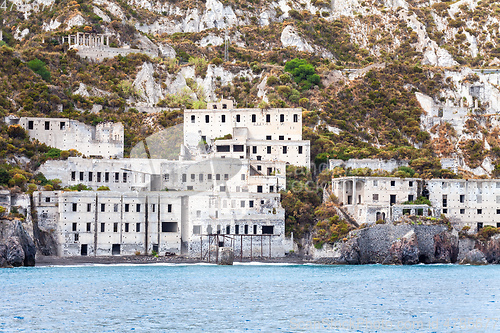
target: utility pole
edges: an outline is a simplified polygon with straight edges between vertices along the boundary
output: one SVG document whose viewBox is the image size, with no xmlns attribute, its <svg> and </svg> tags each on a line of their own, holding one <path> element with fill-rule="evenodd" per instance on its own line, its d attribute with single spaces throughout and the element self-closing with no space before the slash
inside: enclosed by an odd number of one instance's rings
<svg viewBox="0 0 500 333">
<path fill-rule="evenodd" d="M 224 56 L 224 60 L 226 63 L 229 59 L 228 51 L 229 43 L 229 37 L 227 31 L 228 30 L 225 30 L 224 41 L 225 45 Z"/>
</svg>

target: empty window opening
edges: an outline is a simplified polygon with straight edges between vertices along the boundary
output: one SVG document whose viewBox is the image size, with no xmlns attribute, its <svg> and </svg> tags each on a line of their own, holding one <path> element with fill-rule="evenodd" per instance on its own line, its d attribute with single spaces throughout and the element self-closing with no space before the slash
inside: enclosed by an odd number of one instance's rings
<svg viewBox="0 0 500 333">
<path fill-rule="evenodd" d="M 231 232 L 231 228 L 228 224 L 226 227 L 226 234 L 230 234 Z"/>
<path fill-rule="evenodd" d="M 244 229 L 244 234 L 248 234 L 249 229 L 247 224 L 246 226 L 245 224 Z"/>
<path fill-rule="evenodd" d="M 89 182 L 92 182 L 93 180 L 93 173 L 91 172 L 88 173 L 88 178 Z"/>
<path fill-rule="evenodd" d="M 91 232 L 91 223 L 87 223 L 86 226 L 86 230 L 87 232 Z"/>
<path fill-rule="evenodd" d="M 136 212 L 140 212 L 141 210 L 141 204 L 136 204 Z"/>
<path fill-rule="evenodd" d="M 409 181 L 409 187 L 413 187 L 413 181 Z"/>
<path fill-rule="evenodd" d="M 254 114 L 252 114 L 251 118 L 253 123 L 257 122 L 256 121 L 256 115 Z"/>
<path fill-rule="evenodd" d="M 101 210 L 99 211 L 104 212 L 105 212 L 105 204 L 101 204 Z"/>
<path fill-rule="evenodd" d="M 465 209 L 460 209 L 460 214 L 465 214 Z"/>
<path fill-rule="evenodd" d="M 194 235 L 198 235 L 201 234 L 201 226 L 199 225 L 194 225 L 193 228 L 193 233 Z"/>
<path fill-rule="evenodd" d="M 255 226 L 254 224 L 253 229 L 253 234 L 257 234 L 257 229 L 258 229 L 256 224 Z"/>
<path fill-rule="evenodd" d="M 50 128 L 50 122 L 49 121 L 45 121 L 45 130 L 49 130 Z"/>
<path fill-rule="evenodd" d="M 259 185 L 258 187 L 257 185 L 257 193 L 262 193 L 263 191 L 263 187 Z"/>
<path fill-rule="evenodd" d="M 101 182 L 101 172 L 97 172 L 97 182 Z"/>
<path fill-rule="evenodd" d="M 460 203 L 464 203 L 465 201 L 465 195 L 460 195 Z"/>
<path fill-rule="evenodd" d="M 268 113 L 266 116 L 266 122 L 269 123 L 271 122 L 271 117 Z"/>
<path fill-rule="evenodd" d="M 235 225 L 235 234 L 239 234 L 239 225 Z"/>
<path fill-rule="evenodd" d="M 141 223 L 136 223 L 136 232 L 141 232 Z"/>
<path fill-rule="evenodd" d="M 209 123 L 210 117 L 211 116 L 207 115 L 205 117 L 205 122 L 208 123 Z"/>
<path fill-rule="evenodd" d="M 294 114 L 293 117 L 293 122 L 298 122 L 298 114 Z"/>
<path fill-rule="evenodd" d="M 196 119 L 195 115 L 191 115 L 191 123 L 195 123 L 195 117 Z"/>
<path fill-rule="evenodd" d="M 373 194 L 372 197 L 373 201 L 376 202 L 379 200 L 379 194 Z"/>
<path fill-rule="evenodd" d="M 74 241 L 77 242 L 79 241 L 79 235 L 77 232 L 74 236 Z"/>
<path fill-rule="evenodd" d="M 482 214 L 482 209 L 477 209 L 477 214 Z"/>
<path fill-rule="evenodd" d="M 226 117 L 227 116 L 223 115 L 221 117 L 221 122 L 224 123 L 225 123 L 226 119 Z"/>
<path fill-rule="evenodd" d="M 283 154 L 287 154 L 287 146 L 283 146 Z"/>
<path fill-rule="evenodd" d="M 396 204 L 396 195 L 390 195 L 390 205 L 392 205 Z"/>
<path fill-rule="evenodd" d="M 244 152 L 244 145 L 233 145 L 233 152 Z"/>
<path fill-rule="evenodd" d="M 130 205 L 129 204 L 125 204 L 125 208 L 124 206 L 125 210 L 125 212 L 129 212 L 130 208 Z"/>
<path fill-rule="evenodd" d="M 125 223 L 125 229 L 124 227 L 125 231 L 125 232 L 129 232 L 129 223 Z"/>
<path fill-rule="evenodd" d="M 113 232 L 118 232 L 118 223 L 114 223 L 113 226 Z"/>
<path fill-rule="evenodd" d="M 88 254 L 88 245 L 86 244 L 81 244 L 81 256 L 87 256 Z"/>
<path fill-rule="evenodd" d="M 79 172 L 79 179 L 80 181 L 84 181 L 84 172 Z"/>
<path fill-rule="evenodd" d="M 77 203 L 72 203 L 72 211 L 75 212 L 77 211 Z"/>
<path fill-rule="evenodd" d="M 251 200 L 249 202 L 249 207 L 252 208 L 254 207 L 254 202 L 255 201 Z"/>
<path fill-rule="evenodd" d="M 127 181 L 127 174 L 125 173 L 123 173 L 123 183 L 126 183 Z"/>
<path fill-rule="evenodd" d="M 304 147 L 300 146 L 298 148 L 298 154 L 302 154 L 303 152 L 303 148 Z"/>
<path fill-rule="evenodd" d="M 112 255 L 120 255 L 121 251 L 121 247 L 120 244 L 112 244 Z"/>
<path fill-rule="evenodd" d="M 393 179 L 390 183 L 390 186 L 393 186 L 391 187 L 395 186 L 395 182 Z"/>
<path fill-rule="evenodd" d="M 285 117 L 282 113 L 280 116 L 280 122 L 284 122 L 285 121 Z"/>
<path fill-rule="evenodd" d="M 109 182 L 109 172 L 105 172 L 105 182 Z"/>
<path fill-rule="evenodd" d="M 262 234 L 273 234 L 274 232 L 274 226 L 262 226 Z"/>
<path fill-rule="evenodd" d="M 413 202 L 414 200 L 414 195 L 408 195 L 408 200 L 409 202 Z"/>
<path fill-rule="evenodd" d="M 77 231 L 77 223 L 72 223 L 72 231 Z"/>
<path fill-rule="evenodd" d="M 101 223 L 100 227 L 100 231 L 103 232 L 105 232 L 105 223 Z"/>
<path fill-rule="evenodd" d="M 33 130 L 34 128 L 34 122 L 32 121 L 28 121 L 28 128 L 29 130 Z"/>
<path fill-rule="evenodd" d="M 118 212 L 119 208 L 119 204 L 114 204 L 113 209 L 114 212 Z"/>
<path fill-rule="evenodd" d="M 443 207 L 447 207 L 447 195 L 442 195 L 442 205 Z"/>
<path fill-rule="evenodd" d="M 50 201 L 50 197 L 46 197 L 45 200 L 45 202 L 49 203 Z"/>
<path fill-rule="evenodd" d="M 267 154 L 271 154 L 271 146 L 267 146 Z"/>
<path fill-rule="evenodd" d="M 236 122 L 240 122 L 241 118 L 239 114 L 237 115 L 236 116 Z"/>
<path fill-rule="evenodd" d="M 177 222 L 162 222 L 161 228 L 162 226 L 162 232 L 177 232 Z"/>
<path fill-rule="evenodd" d="M 76 173 L 77 172 L 73 171 L 71 173 L 71 180 L 74 181 L 76 180 Z"/>
<path fill-rule="evenodd" d="M 168 204 L 167 206 L 167 210 L 170 214 L 172 211 L 172 204 Z"/>
</svg>

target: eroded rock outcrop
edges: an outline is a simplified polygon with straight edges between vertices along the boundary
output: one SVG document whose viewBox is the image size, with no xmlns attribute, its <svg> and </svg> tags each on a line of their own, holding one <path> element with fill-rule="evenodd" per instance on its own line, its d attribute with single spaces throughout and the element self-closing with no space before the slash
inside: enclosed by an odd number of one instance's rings
<svg viewBox="0 0 500 333">
<path fill-rule="evenodd" d="M 375 225 L 364 229 L 352 231 L 338 251 L 332 252 L 332 257 L 319 260 L 320 262 L 334 264 L 401 264 L 408 265 L 422 263 L 453 263 L 457 261 L 459 246 L 458 232 L 450 231 L 446 225 L 410 225 L 406 224 L 398 225 L 386 224 L 384 225 Z"/>
<path fill-rule="evenodd" d="M 0 220 L 0 267 L 34 266 L 35 264 L 36 247 L 33 241 L 24 228 L 22 222 L 19 220 Z"/>
</svg>

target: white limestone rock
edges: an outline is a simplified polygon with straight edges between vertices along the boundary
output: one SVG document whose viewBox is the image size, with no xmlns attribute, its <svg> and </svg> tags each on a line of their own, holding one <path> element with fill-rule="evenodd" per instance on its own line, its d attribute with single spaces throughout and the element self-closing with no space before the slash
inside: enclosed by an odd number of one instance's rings
<svg viewBox="0 0 500 333">
<path fill-rule="evenodd" d="M 175 58 L 176 56 L 176 51 L 170 45 L 166 43 L 161 43 L 163 44 L 159 44 L 158 47 L 160 53 L 163 57 L 170 58 Z"/>
<path fill-rule="evenodd" d="M 208 35 L 204 37 L 199 41 L 196 43 L 202 47 L 205 47 L 209 45 L 215 46 L 219 46 L 223 44 L 224 44 L 224 39 L 221 37 L 214 34 L 208 34 Z"/>
<path fill-rule="evenodd" d="M 108 10 L 111 14 L 115 16 L 122 21 L 126 19 L 126 17 L 120 6 L 115 3 L 111 1 L 103 0 L 93 0 L 93 3 L 97 5 L 101 6 Z"/>
<path fill-rule="evenodd" d="M 305 40 L 301 38 L 296 30 L 293 26 L 289 25 L 283 29 L 281 36 L 281 42 L 284 47 L 295 47 L 298 51 L 307 52 L 312 52 L 315 50 Z"/>
<path fill-rule="evenodd" d="M 42 30 L 45 31 L 52 31 L 57 29 L 62 24 L 56 19 L 52 20 L 51 19 L 49 23 L 44 22 L 42 26 Z"/>
<path fill-rule="evenodd" d="M 133 83 L 134 87 L 143 100 L 149 105 L 154 105 L 160 100 L 164 98 L 163 92 L 160 84 L 156 82 L 153 76 L 154 70 L 152 63 L 148 62 L 144 62 Z"/>
<path fill-rule="evenodd" d="M 16 30 L 13 37 L 17 40 L 21 41 L 22 40 L 29 34 L 29 29 L 26 28 L 21 31 L 20 32 L 19 27 L 16 27 Z"/>
<path fill-rule="evenodd" d="M 108 23 L 112 21 L 111 20 L 109 16 L 105 13 L 98 7 L 97 6 L 93 6 L 93 11 L 97 16 L 101 17 L 103 21 Z"/>
<path fill-rule="evenodd" d="M 65 30 L 69 30 L 74 26 L 79 26 L 87 24 L 87 21 L 79 14 L 77 14 L 72 16 L 64 22 L 66 25 L 66 26 Z"/>
</svg>

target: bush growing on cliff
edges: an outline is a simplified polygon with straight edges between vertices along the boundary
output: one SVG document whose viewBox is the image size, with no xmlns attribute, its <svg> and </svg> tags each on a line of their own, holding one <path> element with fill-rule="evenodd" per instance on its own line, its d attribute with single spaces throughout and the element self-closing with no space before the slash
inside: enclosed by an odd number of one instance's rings
<svg viewBox="0 0 500 333">
<path fill-rule="evenodd" d="M 284 70 L 292 74 L 295 82 L 301 86 L 302 90 L 308 90 L 312 85 L 320 83 L 320 78 L 315 69 L 314 66 L 308 63 L 307 60 L 294 58 L 296 59 L 288 61 L 285 65 Z"/>
<path fill-rule="evenodd" d="M 27 65 L 31 69 L 36 73 L 40 75 L 45 81 L 50 82 L 51 78 L 50 72 L 47 70 L 46 65 L 44 62 L 38 59 L 34 59 L 34 60 L 29 61 Z"/>
</svg>

